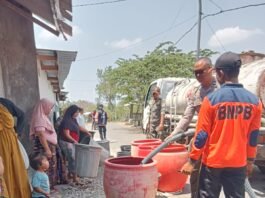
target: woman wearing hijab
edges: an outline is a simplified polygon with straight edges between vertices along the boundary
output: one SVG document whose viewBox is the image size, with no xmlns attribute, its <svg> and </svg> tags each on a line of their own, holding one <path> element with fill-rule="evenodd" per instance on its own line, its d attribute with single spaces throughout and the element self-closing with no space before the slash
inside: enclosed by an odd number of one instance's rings
<svg viewBox="0 0 265 198">
<path fill-rule="evenodd" d="M 31 198 L 31 193 L 27 173 L 25 166 L 19 147 L 16 133 L 14 127 L 14 120 L 13 116 L 16 116 L 13 110 L 18 109 L 11 101 L 3 98 L 1 98 L 0 103 L 0 155 L 2 158 L 2 163 L 4 170 L 2 170 L 3 177 L 0 176 L 0 189 L 1 187 L 0 197 L 21 198 Z"/>
<path fill-rule="evenodd" d="M 79 126 L 76 119 L 79 114 L 79 107 L 75 105 L 71 105 L 65 112 L 63 119 L 59 127 L 59 135 L 60 145 L 65 155 L 68 162 L 68 174 L 69 178 L 72 178 L 74 183 L 79 183 L 79 181 L 77 177 L 75 165 L 75 148 L 74 144 L 78 144 L 80 136 L 80 132 L 86 133 L 87 135 L 91 136 L 91 135 L 88 130 L 81 126 Z"/>
<path fill-rule="evenodd" d="M 55 131 L 54 127 L 49 118 L 50 113 L 52 113 L 53 108 L 55 104 L 47 99 L 41 99 L 35 106 L 33 111 L 32 118 L 30 126 L 30 136 L 33 141 L 34 149 L 33 153 L 36 154 L 44 153 L 48 158 L 50 165 L 49 169 L 48 169 L 47 173 L 49 177 L 51 189 L 57 184 L 67 183 L 65 174 L 64 165 L 62 162 L 62 156 L 59 148 L 57 142 L 57 135 Z"/>
</svg>

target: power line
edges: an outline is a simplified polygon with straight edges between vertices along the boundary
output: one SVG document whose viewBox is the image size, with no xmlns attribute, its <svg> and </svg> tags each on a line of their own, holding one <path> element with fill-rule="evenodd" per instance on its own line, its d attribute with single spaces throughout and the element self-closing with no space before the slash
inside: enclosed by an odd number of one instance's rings
<svg viewBox="0 0 265 198">
<path fill-rule="evenodd" d="M 156 34 L 141 41 L 127 47 L 111 51 L 101 54 L 93 56 L 82 58 L 75 61 L 84 61 L 101 57 L 111 54 L 121 51 L 122 51 L 125 49 L 132 48 L 147 41 L 157 37 L 168 32 L 177 27 L 189 21 L 195 17 L 197 15 L 195 15 L 183 21 L 167 29 Z M 252 4 L 244 6 L 233 8 L 225 10 L 222 10 L 218 12 L 209 14 L 203 16 L 202 19 L 203 20 L 206 18 L 214 16 L 225 13 L 225 12 L 229 12 L 250 7 L 264 6 L 265 4 L 265 3 L 262 3 L 258 4 Z M 183 39 L 196 27 L 197 23 L 196 21 L 174 44 L 176 45 Z"/>
<path fill-rule="evenodd" d="M 209 0 L 214 6 L 221 10 L 223 10 L 221 6 L 220 6 L 215 2 L 213 0 Z"/>
<path fill-rule="evenodd" d="M 124 1 L 128 1 L 126 0 L 115 0 L 113 1 L 108 1 L 95 3 L 91 3 L 81 4 L 71 6 L 73 7 L 81 7 L 92 6 L 96 5 L 111 4 L 116 3 Z"/>
<path fill-rule="evenodd" d="M 151 36 L 136 43 L 127 47 L 124 47 L 120 49 L 114 50 L 101 54 L 93 56 L 83 58 L 76 60 L 76 62 L 79 61 L 83 61 L 97 58 L 111 54 L 121 51 L 124 51 L 122 50 L 132 48 L 137 46 L 138 46 L 138 45 L 155 38 L 168 32 L 175 28 L 176 28 L 188 22 L 194 18 L 195 18 L 196 15 L 193 15 L 193 16 L 173 26 L 165 30 Z"/>
<path fill-rule="evenodd" d="M 201 20 L 205 20 L 203 19 L 214 16 L 225 13 L 225 12 L 229 12 L 233 11 L 247 8 L 252 7 L 264 6 L 265 4 L 265 3 L 261 3 L 259 4 L 252 4 L 239 7 L 227 9 L 225 10 L 220 10 L 219 12 L 208 14 L 204 16 L 203 16 Z M 175 42 L 175 46 L 176 45 L 184 38 L 196 27 L 197 23 L 196 21 L 191 27 Z"/>
<path fill-rule="evenodd" d="M 184 3 L 188 2 L 184 0 L 183 2 L 182 0 L 182 3 L 180 7 L 177 12 L 176 17 L 175 15 L 174 19 L 171 24 L 170 27 L 174 26 L 174 25 L 180 14 L 184 6 Z"/>
<path fill-rule="evenodd" d="M 175 46 L 176 45 L 189 33 L 194 29 L 195 26 L 196 28 L 197 22 L 195 22 L 182 36 L 175 42 Z"/>
<path fill-rule="evenodd" d="M 215 16 L 226 12 L 230 12 L 233 11 L 247 8 L 252 7 L 264 6 L 265 4 L 265 3 L 261 3 L 259 4 L 251 4 L 239 7 L 227 9 L 225 10 L 221 10 L 218 12 L 210 14 L 205 15 L 203 18 L 203 19 L 206 18 L 210 17 L 211 16 Z"/>
<path fill-rule="evenodd" d="M 207 19 L 206 20 L 206 24 L 207 24 L 209 28 L 212 32 L 218 42 L 223 49 L 223 51 L 227 51 L 221 41 L 218 37 L 216 33 L 215 32 L 215 31 L 212 27 Z"/>
</svg>

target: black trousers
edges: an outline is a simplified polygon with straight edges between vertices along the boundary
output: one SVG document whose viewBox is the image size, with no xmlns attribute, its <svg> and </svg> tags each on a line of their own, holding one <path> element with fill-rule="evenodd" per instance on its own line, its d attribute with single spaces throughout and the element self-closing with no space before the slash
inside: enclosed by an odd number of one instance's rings
<svg viewBox="0 0 265 198">
<path fill-rule="evenodd" d="M 221 189 L 223 186 L 224 193 L 226 198 L 244 198 L 245 196 L 245 189 L 244 185 L 246 176 L 246 167 L 236 168 L 211 168 L 204 165 L 202 165 L 200 174 L 199 187 L 199 197 L 202 198 L 218 198 L 220 194 Z"/>
<path fill-rule="evenodd" d="M 98 126 L 101 140 L 106 139 L 106 126 Z"/>
</svg>

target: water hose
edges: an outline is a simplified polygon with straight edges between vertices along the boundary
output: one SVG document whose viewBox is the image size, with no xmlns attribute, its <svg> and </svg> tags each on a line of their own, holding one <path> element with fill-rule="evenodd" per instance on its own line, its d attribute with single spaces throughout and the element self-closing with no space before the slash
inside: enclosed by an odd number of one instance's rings
<svg viewBox="0 0 265 198">
<path fill-rule="evenodd" d="M 249 182 L 248 178 L 246 178 L 245 183 L 245 190 L 248 194 L 250 198 L 257 198 L 257 197 L 251 186 L 250 182 Z"/>
<path fill-rule="evenodd" d="M 194 135 L 194 131 L 190 131 L 184 132 L 182 131 L 178 133 L 172 137 L 166 140 L 160 145 L 156 148 L 142 160 L 141 164 L 145 164 L 151 159 L 159 152 L 164 148 L 166 147 L 173 142 L 179 140 L 188 136 L 192 136 Z"/>
</svg>

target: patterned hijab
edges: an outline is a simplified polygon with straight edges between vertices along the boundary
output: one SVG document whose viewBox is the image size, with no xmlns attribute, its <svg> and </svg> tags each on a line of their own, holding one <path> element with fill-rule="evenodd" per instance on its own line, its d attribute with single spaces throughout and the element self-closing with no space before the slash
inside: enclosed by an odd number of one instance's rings
<svg viewBox="0 0 265 198">
<path fill-rule="evenodd" d="M 76 105 L 71 105 L 65 112 L 63 119 L 59 127 L 59 132 L 61 132 L 66 129 L 71 130 L 69 131 L 74 131 L 78 133 L 79 133 L 79 126 L 76 119 L 73 116 L 75 113 L 79 111 L 79 107 Z"/>
<path fill-rule="evenodd" d="M 32 115 L 32 117 L 30 125 L 30 136 L 33 136 L 35 133 L 35 128 L 38 127 L 43 127 L 50 132 L 55 132 L 54 126 L 53 125 L 49 119 L 48 117 L 54 105 L 54 103 L 47 99 L 43 98 L 35 105 Z"/>
</svg>

